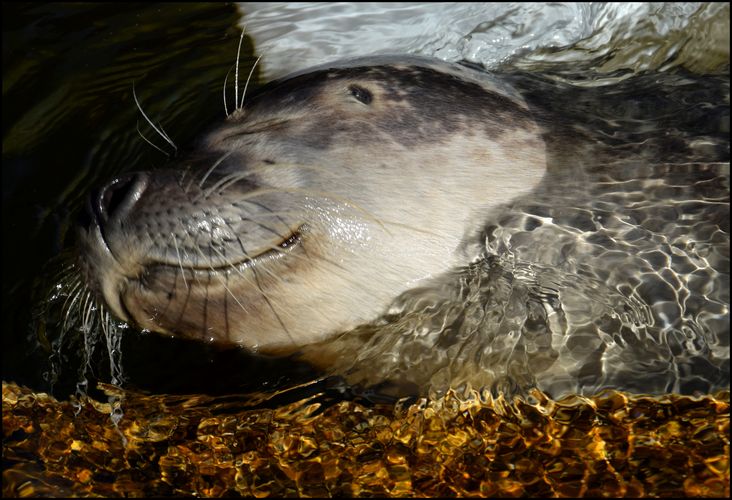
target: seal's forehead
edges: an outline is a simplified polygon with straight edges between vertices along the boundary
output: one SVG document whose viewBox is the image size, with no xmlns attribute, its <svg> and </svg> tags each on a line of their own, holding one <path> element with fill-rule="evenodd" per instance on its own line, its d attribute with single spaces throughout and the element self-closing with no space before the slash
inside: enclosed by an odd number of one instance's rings
<svg viewBox="0 0 732 500">
<path fill-rule="evenodd" d="M 294 73 L 290 77 L 320 69 L 332 69 L 380 68 L 385 69 L 392 68 L 395 74 L 408 75 L 410 72 L 414 74 L 446 74 L 455 76 L 463 80 L 470 81 L 477 83 L 489 90 L 515 98 L 520 99 L 520 95 L 510 86 L 503 81 L 477 66 L 448 62 L 436 58 L 413 55 L 381 55 L 339 60 Z"/>
<path fill-rule="evenodd" d="M 358 66 L 326 70 L 325 77 L 326 81 L 335 83 L 342 87 L 341 82 L 358 83 L 380 90 L 380 97 L 389 101 L 402 101 L 415 100 L 415 105 L 420 103 L 437 99 L 447 102 L 455 99 L 476 98 L 483 98 L 490 90 L 479 82 L 469 79 L 462 78 L 457 74 L 444 68 L 400 63 L 374 66 Z"/>
<path fill-rule="evenodd" d="M 343 83 L 369 83 L 383 90 L 383 96 L 391 100 L 417 99 L 439 95 L 444 99 L 484 97 L 486 91 L 501 99 L 511 101 L 520 108 L 527 109 L 524 99 L 509 86 L 487 73 L 461 65 L 417 56 L 382 56 L 353 59 L 335 62 L 300 71 L 269 83 L 253 95 L 249 101 L 252 105 L 257 101 L 278 102 L 282 104 L 304 102 L 330 88 L 343 89 Z"/>
</svg>

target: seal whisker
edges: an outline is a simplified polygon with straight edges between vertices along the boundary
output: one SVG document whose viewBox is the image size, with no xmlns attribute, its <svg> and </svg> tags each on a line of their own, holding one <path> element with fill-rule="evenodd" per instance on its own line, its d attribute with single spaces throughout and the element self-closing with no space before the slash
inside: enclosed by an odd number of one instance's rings
<svg viewBox="0 0 732 500">
<path fill-rule="evenodd" d="M 227 102 L 226 95 L 226 87 L 229 75 L 230 75 L 232 68 L 233 70 L 233 65 L 232 65 L 226 74 L 223 86 L 223 100 L 225 112 L 225 117 L 229 117 Z"/>
<path fill-rule="evenodd" d="M 244 200 L 244 202 L 263 209 L 278 220 L 287 232 L 293 232 L 295 228 L 292 227 L 282 219 L 282 213 L 291 214 L 299 214 L 299 212 L 293 211 L 275 211 L 263 203 L 249 200 Z M 250 217 L 247 217 L 248 220 L 281 238 L 285 238 L 287 234 L 282 234 Z M 254 216 L 262 216 L 265 214 L 257 214 Z M 232 205 L 239 206 L 235 201 Z"/>
<path fill-rule="evenodd" d="M 213 275 L 217 276 L 217 278 L 221 280 L 220 273 L 211 265 L 210 260 L 202 251 L 199 245 L 194 245 L 193 247 L 199 254 L 205 262 L 208 262 L 208 267 L 210 268 L 209 277 Z M 226 285 L 222 280 L 221 283 L 222 285 L 229 294 L 231 294 L 234 299 L 244 312 L 248 312 L 246 308 L 237 298 Z M 225 254 L 221 253 L 215 246 L 209 245 L 208 247 L 210 251 L 217 254 L 225 260 Z M 235 269 L 243 279 L 249 280 L 248 277 L 237 269 Z M 248 254 L 244 251 L 245 256 L 249 258 Z"/>
<path fill-rule="evenodd" d="M 138 133 L 143 140 L 160 152 L 169 158 L 170 156 L 169 154 L 156 145 L 145 136 L 144 136 L 139 127 L 139 122 L 138 120 L 136 127 Z"/>
<path fill-rule="evenodd" d="M 204 183 L 208 177 L 215 169 L 218 166 L 232 154 L 235 151 L 233 150 L 224 154 L 216 160 L 212 166 L 208 169 L 199 182 L 198 187 L 202 189 Z"/>
<path fill-rule="evenodd" d="M 387 234 L 391 235 L 394 234 L 387 230 L 385 226 L 391 226 L 412 231 L 424 235 L 428 235 L 437 238 L 444 238 L 446 234 L 434 231 L 435 230 L 415 226 L 412 224 L 407 224 L 382 218 L 373 217 L 372 220 L 378 223 Z M 301 214 L 301 212 L 293 211 L 278 211 L 270 213 L 270 216 L 276 217 L 280 215 Z M 256 214 L 247 219 L 256 223 L 258 222 L 251 217 L 262 218 L 268 216 L 265 214 Z M 251 203 L 251 200 L 239 200 L 244 202 Z M 234 205 L 239 205 L 235 201 Z"/>
<path fill-rule="evenodd" d="M 246 173 L 234 172 L 223 177 L 207 190 L 200 195 L 204 199 L 208 197 L 216 190 L 223 192 L 238 181 L 251 177 L 251 173 Z M 300 169 L 307 169 L 314 170 L 320 173 L 324 173 L 328 175 L 335 176 L 330 170 L 318 165 L 303 165 L 292 163 L 279 163 L 276 168 L 283 168 L 292 167 Z M 251 172 L 263 171 L 272 168 L 272 166 L 261 163 L 251 167 Z M 211 173 L 207 172 L 204 179 Z M 204 183 L 202 179 L 199 188 Z M 200 201 L 201 198 L 197 198 L 196 201 Z"/>
<path fill-rule="evenodd" d="M 173 147 L 175 151 L 177 151 L 177 147 L 170 138 L 155 125 L 146 114 L 142 108 L 136 95 L 134 80 L 132 85 L 133 89 L 133 97 L 137 106 L 139 111 L 154 130 Z"/>
<path fill-rule="evenodd" d="M 280 188 L 266 189 L 260 190 L 244 194 L 238 201 L 249 201 L 247 198 L 262 194 L 266 194 L 272 192 L 282 191 L 292 193 L 300 193 L 306 196 L 313 196 L 325 199 L 335 200 L 365 215 L 372 221 L 379 225 L 390 236 L 394 234 L 385 227 L 390 226 L 404 229 L 408 229 L 421 234 L 430 235 L 439 238 L 444 238 L 444 234 L 439 233 L 429 229 L 417 227 L 413 225 L 392 221 L 379 217 L 373 215 L 354 202 L 352 202 L 332 193 L 304 189 L 302 188 Z M 260 193 L 260 191 L 268 191 L 265 193 Z"/>
<path fill-rule="evenodd" d="M 182 320 L 185 310 L 191 298 L 191 295 L 193 292 L 192 286 L 188 285 L 186 291 L 185 300 L 180 308 L 180 312 L 174 322 L 174 324 L 179 324 Z M 193 278 L 198 285 L 199 286 L 203 286 L 199 277 L 193 272 Z M 170 297 L 163 313 L 164 314 L 168 309 L 173 301 L 173 297 Z M 175 281 L 173 284 L 174 291 L 177 287 L 177 273 L 175 276 Z M 183 270 L 180 275 L 184 275 Z"/>
<path fill-rule="evenodd" d="M 245 85 L 242 96 L 241 105 L 240 110 L 244 105 L 244 101 L 247 89 L 254 71 L 262 56 L 260 56 L 262 55 L 258 56 L 250 71 L 247 79 Z"/>
<path fill-rule="evenodd" d="M 185 273 L 183 269 L 182 259 L 181 258 L 179 248 L 177 243 L 177 239 L 174 232 L 171 232 L 170 235 L 174 245 L 178 259 L 179 264 L 181 272 L 181 276 L 184 282 L 184 286 L 188 289 L 189 287 L 185 277 Z"/>
<path fill-rule="evenodd" d="M 259 292 L 292 343 L 296 344 L 283 320 L 275 309 L 270 298 L 262 288 L 257 272 L 256 268 L 251 268 L 254 276 L 254 281 Z M 211 271 L 213 271 L 213 275 L 217 277 L 221 283 L 222 286 L 227 292 L 237 303 L 244 312 L 248 312 L 246 308 L 239 300 L 226 284 L 218 272 L 211 266 Z M 220 255 L 223 259 L 226 256 L 220 252 L 214 247 L 210 246 L 209 248 Z M 249 255 L 244 248 L 240 238 L 239 241 L 242 246 L 242 252 L 247 256 Z M 234 269 L 243 277 L 244 275 L 238 269 Z M 201 251 L 202 256 L 205 257 Z"/>
<path fill-rule="evenodd" d="M 87 332 L 91 331 L 91 321 L 93 310 L 92 308 L 93 306 L 92 296 L 90 292 L 86 291 L 83 295 L 81 304 L 83 316 L 82 317 L 82 331 Z"/>
<path fill-rule="evenodd" d="M 337 262 L 321 254 L 317 254 L 317 259 L 322 262 L 328 263 L 340 271 L 344 273 L 338 277 L 356 286 L 363 287 L 363 282 L 352 278 L 349 270 Z M 303 256 L 295 254 L 288 254 L 288 256 L 295 260 L 302 260 L 306 261 L 312 259 L 311 255 L 307 254 Z M 285 253 L 284 249 L 276 245 L 269 245 L 265 248 L 281 253 Z M 265 269 L 269 273 L 276 279 L 281 281 L 282 278 Z M 365 289 L 369 295 L 374 296 L 373 292 L 369 289 Z"/>
<path fill-rule="evenodd" d="M 160 122 L 157 123 L 157 124 L 159 128 L 160 132 L 166 140 L 168 142 L 172 144 L 173 144 L 173 141 L 172 141 Z M 177 148 L 174 144 L 174 148 L 176 149 L 177 152 Z"/>
<path fill-rule="evenodd" d="M 290 340 L 295 346 L 296 343 L 289 330 L 280 316 L 274 307 L 270 298 L 264 290 L 261 284 L 256 266 L 251 268 L 255 283 L 259 292 L 263 298 Z M 240 237 L 237 237 L 242 253 L 250 259 L 252 258 L 246 250 Z M 224 285 L 227 290 L 238 303 L 240 303 L 230 290 Z M 221 254 L 215 247 L 211 247 L 215 252 L 219 253 L 220 256 L 225 258 L 225 255 Z M 239 272 L 238 268 L 236 272 Z"/>
<path fill-rule="evenodd" d="M 82 289 L 77 286 L 74 290 L 69 296 L 65 302 L 63 307 L 67 312 L 65 316 L 64 321 L 62 328 L 63 331 L 67 331 L 71 326 L 67 323 L 69 317 L 76 317 L 75 308 L 81 303 L 83 294 L 84 294 L 86 289 Z M 70 298 L 71 300 L 67 307 L 67 302 Z"/>
<path fill-rule="evenodd" d="M 232 179 L 241 180 L 243 177 L 236 173 L 232 173 L 226 175 L 219 179 L 210 187 L 208 189 L 202 190 L 193 198 L 193 202 L 199 202 L 208 198 L 223 185 L 230 181 Z"/>
<path fill-rule="evenodd" d="M 279 222 L 290 231 L 293 231 L 293 228 L 290 228 L 288 224 L 283 220 L 281 216 L 281 212 L 276 212 L 269 207 L 263 203 L 260 203 L 249 200 L 244 201 L 264 209 L 272 215 L 276 217 Z M 267 226 L 263 225 L 257 221 L 250 219 L 261 227 L 269 230 L 275 234 L 282 238 L 284 237 L 271 229 Z M 302 249 L 305 254 L 306 259 L 310 260 L 310 255 L 306 247 L 303 245 Z M 281 253 L 282 250 L 278 245 L 277 247 Z"/>
<path fill-rule="evenodd" d="M 253 260 L 253 256 L 248 253 L 244 248 L 244 244 L 240 237 L 237 235 L 236 239 L 243 253 L 245 258 L 249 260 Z M 240 276 L 244 279 L 249 281 L 249 279 L 241 269 L 236 265 L 231 265 L 229 268 Z M 276 281 L 280 281 L 283 279 L 272 272 L 272 271 L 265 268 L 264 270 Z M 255 283 L 257 283 L 258 279 L 256 274 L 256 270 L 252 267 L 251 269 L 255 276 Z M 218 255 L 224 259 L 225 259 L 225 255 L 214 248 Z M 233 230 L 227 221 L 227 225 Z M 272 246 L 276 247 L 275 245 Z"/>
<path fill-rule="evenodd" d="M 240 52 L 244 34 L 246 27 L 244 27 L 241 32 L 237 52 L 235 67 L 235 110 L 237 110 L 241 107 L 239 105 L 238 88 L 238 82 L 239 66 Z"/>
<path fill-rule="evenodd" d="M 291 209 L 293 210 L 267 210 L 267 213 L 262 213 L 250 214 L 242 220 L 248 220 L 259 225 L 261 220 L 281 219 L 282 216 L 291 215 L 302 215 L 302 210 Z M 251 200 L 242 200 L 240 201 L 235 201 L 230 203 L 230 205 L 244 210 L 243 203 L 254 204 Z M 282 222 L 288 229 L 292 229 L 286 222 Z M 284 236 L 281 232 L 278 236 Z M 264 207 L 266 211 L 266 207 Z"/>
<path fill-rule="evenodd" d="M 352 279 L 349 274 L 347 269 L 340 264 L 322 255 L 318 255 L 318 259 L 331 265 L 345 273 L 340 277 L 357 286 L 361 286 L 364 284 L 356 280 Z M 247 203 L 251 203 L 262 207 L 271 212 L 270 215 L 277 217 L 280 221 L 290 232 L 294 229 L 290 227 L 277 215 L 281 212 L 276 212 L 261 204 L 253 202 L 247 200 Z M 307 251 L 304 247 L 302 249 L 305 255 L 290 254 L 294 259 L 311 260 L 312 256 Z M 285 253 L 284 249 L 279 246 L 274 244 L 266 245 L 267 250 L 271 250 L 280 253 Z M 237 236 L 237 240 L 246 258 L 251 260 L 252 256 L 245 250 L 244 245 L 239 236 Z M 285 238 L 285 236 L 270 228 L 251 219 L 247 220 L 251 220 L 281 238 Z M 230 268 L 244 279 L 250 280 L 235 264 Z M 277 281 L 282 281 L 282 278 L 265 267 L 264 271 Z M 220 257 L 225 258 L 225 255 L 213 248 Z M 226 223 L 235 234 L 236 232 L 227 221 Z M 252 270 L 256 273 L 256 269 Z M 372 296 L 373 294 L 369 291 Z"/>
<path fill-rule="evenodd" d="M 192 287 L 187 282 L 182 264 L 178 247 L 176 245 L 176 251 L 183 281 L 186 288 L 186 296 L 184 304 L 180 309 L 180 313 L 173 323 L 178 325 L 184 313 L 186 305 L 188 304 L 192 291 Z M 164 315 L 167 311 L 174 297 L 169 296 L 165 307 L 160 313 Z M 200 278 L 196 273 L 192 273 L 194 281 L 200 286 L 204 286 L 200 280 Z M 155 245 L 155 243 L 149 235 L 147 235 L 151 245 Z M 194 240 L 192 247 L 197 248 Z M 174 282 L 173 289 L 177 288 Z M 183 227 L 179 220 L 177 223 Z M 183 231 L 183 234 L 188 234 L 187 232 Z M 177 239 L 174 239 L 175 243 L 177 243 Z M 177 272 L 175 278 L 177 281 Z M 174 234 L 170 235 L 175 238 Z"/>
<path fill-rule="evenodd" d="M 85 286 L 81 278 L 78 274 L 66 273 L 58 280 L 66 285 L 63 287 L 67 289 L 65 291 L 66 295 L 62 308 L 66 309 L 69 301 L 80 288 Z"/>
<path fill-rule="evenodd" d="M 333 200 L 357 210 L 363 214 L 369 219 L 382 227 L 387 234 L 391 234 L 389 230 L 386 228 L 381 219 L 375 216 L 355 202 L 351 202 L 336 194 L 307 189 L 301 188 L 262 188 L 242 194 L 237 201 L 243 201 L 272 193 L 290 193 L 301 194 L 305 196 L 315 196 L 327 200 Z"/>
</svg>

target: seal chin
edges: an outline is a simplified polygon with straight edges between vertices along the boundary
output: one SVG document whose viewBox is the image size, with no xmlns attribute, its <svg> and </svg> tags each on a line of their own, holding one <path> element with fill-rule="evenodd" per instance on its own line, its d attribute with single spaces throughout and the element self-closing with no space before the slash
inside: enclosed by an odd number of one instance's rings
<svg viewBox="0 0 732 500">
<path fill-rule="evenodd" d="M 120 266 L 111 251 L 105 239 L 98 223 L 93 222 L 86 229 L 80 228 L 77 232 L 81 253 L 84 258 L 80 259 L 81 268 L 90 289 L 103 299 L 103 301 L 116 317 L 128 323 L 133 320 L 123 303 L 120 285 L 125 278 Z"/>
</svg>

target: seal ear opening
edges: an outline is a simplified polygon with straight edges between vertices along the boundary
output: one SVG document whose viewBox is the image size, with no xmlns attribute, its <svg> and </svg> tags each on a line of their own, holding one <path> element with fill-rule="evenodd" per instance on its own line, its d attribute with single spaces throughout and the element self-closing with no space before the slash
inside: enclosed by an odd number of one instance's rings
<svg viewBox="0 0 732 500">
<path fill-rule="evenodd" d="M 357 85 L 353 84 L 348 87 L 349 92 L 360 102 L 367 105 L 371 103 L 373 99 L 373 94 L 369 90 Z"/>
</svg>

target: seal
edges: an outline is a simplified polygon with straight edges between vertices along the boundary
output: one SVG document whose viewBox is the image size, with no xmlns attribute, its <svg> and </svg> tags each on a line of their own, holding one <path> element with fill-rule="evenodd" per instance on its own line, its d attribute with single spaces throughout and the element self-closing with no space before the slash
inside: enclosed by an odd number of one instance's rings
<svg viewBox="0 0 732 500">
<path fill-rule="evenodd" d="M 319 67 L 270 83 L 201 139 L 196 148 L 172 169 L 128 174 L 115 179 L 92 195 L 88 203 L 89 220 L 80 227 L 81 260 L 88 282 L 118 317 L 150 330 L 219 343 L 235 344 L 262 353 L 286 353 L 377 318 L 399 294 L 469 259 L 461 245 L 470 231 L 476 229 L 488 210 L 533 190 L 545 172 L 545 144 L 526 104 L 512 89 L 471 68 L 415 57 L 361 59 Z"/>
<path fill-rule="evenodd" d="M 553 395 L 612 388 L 648 393 L 713 391 L 729 385 L 729 159 L 727 82 L 709 77 L 688 84 L 688 77 L 644 75 L 607 87 L 576 88 L 534 75 L 490 75 L 476 68 L 423 58 L 389 56 L 337 62 L 299 72 L 262 87 L 167 169 L 121 175 L 90 195 L 84 221 L 78 226 L 80 262 L 86 285 L 120 319 L 160 333 L 243 348 L 258 354 L 295 356 L 361 387 L 396 380 L 398 394 L 484 386 L 505 394 L 537 387 Z"/>
</svg>

